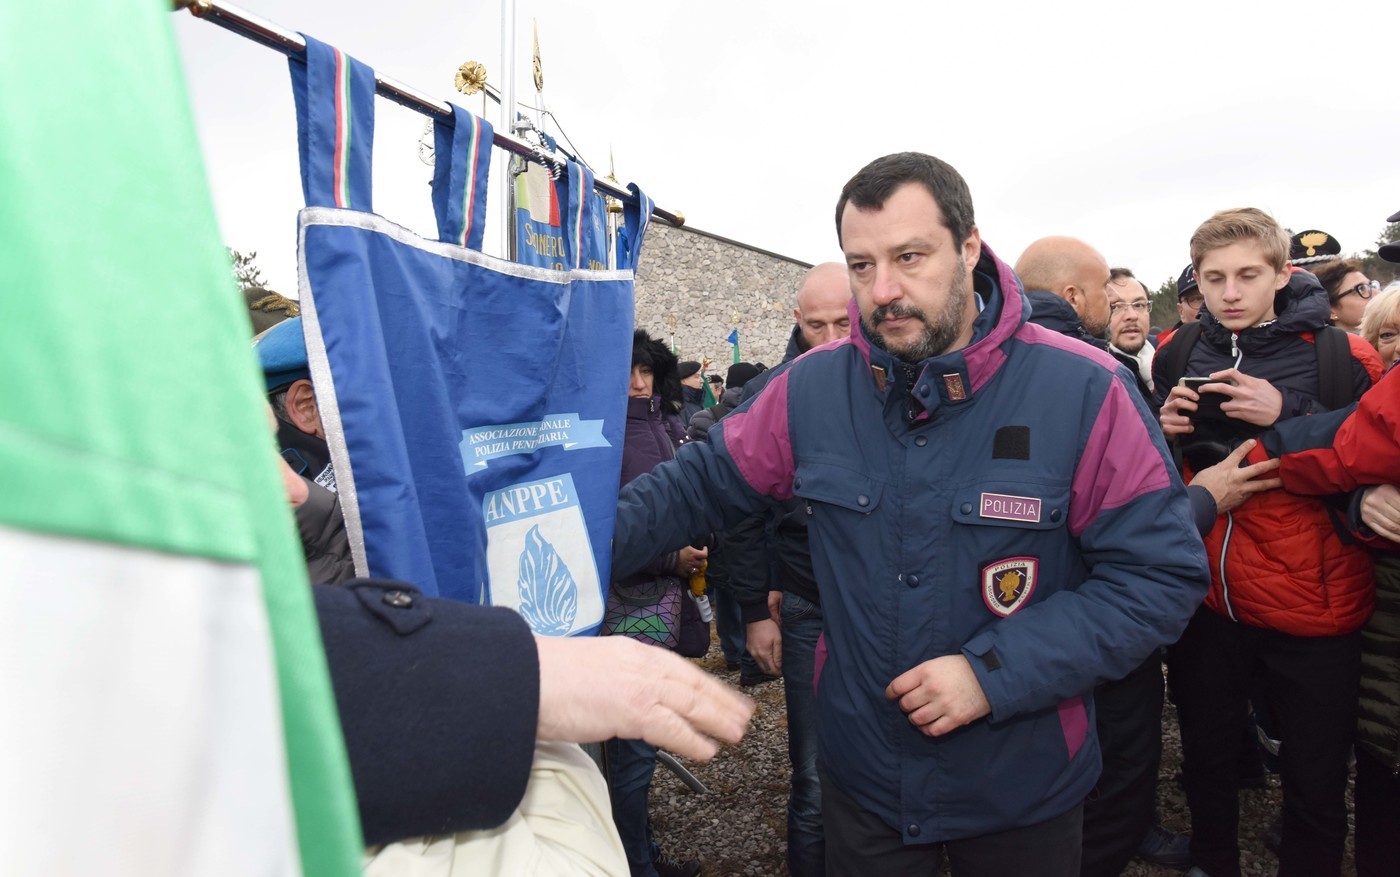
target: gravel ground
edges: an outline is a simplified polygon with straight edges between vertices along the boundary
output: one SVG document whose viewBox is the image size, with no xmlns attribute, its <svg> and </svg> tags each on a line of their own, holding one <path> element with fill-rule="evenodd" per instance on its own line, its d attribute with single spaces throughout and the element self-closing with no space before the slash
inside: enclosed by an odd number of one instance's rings
<svg viewBox="0 0 1400 877">
<path fill-rule="evenodd" d="M 786 801 L 789 771 L 786 748 L 786 713 L 780 681 L 746 689 L 758 704 L 750 730 L 740 747 L 725 747 L 711 763 L 686 765 L 709 789 L 707 796 L 694 794 L 666 769 L 658 767 L 650 799 L 655 836 L 666 853 L 703 862 L 705 877 L 753 877 L 785 874 Z M 1281 791 L 1275 776 L 1266 790 L 1241 792 L 1241 826 L 1242 866 L 1245 877 L 1272 877 L 1278 861 L 1263 845 L 1262 836 L 1281 806 Z M 1159 786 L 1159 814 L 1169 828 L 1179 831 L 1189 830 L 1189 817 L 1184 794 L 1173 779 L 1180 766 L 1180 748 L 1174 708 L 1169 703 L 1164 713 L 1164 753 Z M 707 657 L 697 661 L 702 667 L 737 686 L 739 673 L 726 671 L 717 642 Z M 1135 861 L 1124 873 L 1124 877 L 1164 877 L 1181 873 Z M 1349 840 L 1343 875 L 1354 877 Z"/>
</svg>

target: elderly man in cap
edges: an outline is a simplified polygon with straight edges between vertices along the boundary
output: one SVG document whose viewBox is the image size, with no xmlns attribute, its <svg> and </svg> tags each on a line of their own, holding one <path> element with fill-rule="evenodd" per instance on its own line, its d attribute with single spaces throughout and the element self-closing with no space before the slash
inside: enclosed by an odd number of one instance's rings
<svg viewBox="0 0 1400 877">
<path fill-rule="evenodd" d="M 282 465 L 284 483 L 293 506 L 312 582 L 339 583 L 354 576 L 353 562 L 336 489 L 335 475 L 309 372 L 301 317 L 281 321 L 254 338 L 253 345 L 264 373 L 268 400 L 276 425 L 276 437 Z"/>
<path fill-rule="evenodd" d="M 1177 302 L 1179 319 L 1176 324 L 1159 335 L 1156 342 L 1156 349 L 1160 350 L 1170 339 L 1174 333 L 1184 325 L 1198 321 L 1204 298 L 1198 287 L 1193 266 L 1188 264 L 1183 270 L 1177 281 Z"/>
</svg>

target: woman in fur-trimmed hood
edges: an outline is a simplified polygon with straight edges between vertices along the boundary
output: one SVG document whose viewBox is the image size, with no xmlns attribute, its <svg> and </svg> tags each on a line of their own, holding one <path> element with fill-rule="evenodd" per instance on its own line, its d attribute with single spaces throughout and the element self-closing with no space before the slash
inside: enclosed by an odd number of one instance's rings
<svg viewBox="0 0 1400 877">
<path fill-rule="evenodd" d="M 621 482 L 622 486 L 671 458 L 684 432 L 678 416 L 682 403 L 678 358 L 662 343 L 639 329 L 635 331 L 628 394 Z M 642 740 L 614 740 L 606 743 L 610 770 L 609 780 L 614 819 L 634 877 L 699 873 L 699 862 L 682 862 L 658 854 L 648 816 L 648 801 L 657 748 Z M 609 599 L 609 618 L 621 593 L 629 595 L 620 601 L 650 599 L 632 605 L 642 605 L 654 599 L 657 606 L 674 605 L 678 620 L 673 640 L 657 627 L 639 633 L 612 629 L 605 618 L 605 634 L 632 636 L 659 648 L 670 648 L 687 657 L 703 657 L 710 643 L 709 624 L 701 621 L 696 604 L 681 582 L 695 572 L 706 552 L 687 547 L 660 555 L 644 570 L 613 582 Z"/>
<path fill-rule="evenodd" d="M 682 387 L 680 383 L 678 359 L 661 340 L 652 338 L 643 328 L 634 332 L 632 359 L 633 377 L 629 387 L 628 420 L 624 449 L 623 484 L 662 461 L 671 458 L 675 447 L 685 439 L 685 428 L 678 417 L 683 405 Z M 641 434 L 655 428 L 643 424 L 654 417 L 668 439 L 669 448 L 646 449 Z M 638 366 L 650 373 L 650 384 L 644 388 L 637 384 Z M 643 398 L 653 400 L 646 406 L 636 401 Z"/>
</svg>

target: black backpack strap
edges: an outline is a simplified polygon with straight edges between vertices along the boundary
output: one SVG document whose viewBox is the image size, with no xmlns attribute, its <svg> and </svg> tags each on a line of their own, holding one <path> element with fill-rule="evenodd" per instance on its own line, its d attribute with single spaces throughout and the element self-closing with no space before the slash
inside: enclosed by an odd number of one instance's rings
<svg viewBox="0 0 1400 877">
<path fill-rule="evenodd" d="M 1345 331 L 1335 327 L 1325 327 L 1314 332 L 1318 369 L 1319 403 L 1329 410 L 1337 410 L 1346 407 L 1356 400 L 1353 396 L 1350 341 Z"/>
<path fill-rule="evenodd" d="M 1154 360 L 1154 380 L 1156 376 L 1156 363 L 1162 363 L 1161 378 L 1164 386 L 1170 390 L 1185 374 L 1190 354 L 1200 336 L 1201 326 L 1199 322 L 1185 323 L 1176 330 Z M 1170 441 L 1168 445 L 1178 472 L 1184 473 L 1184 460 L 1180 441 Z"/>
<path fill-rule="evenodd" d="M 1172 335 L 1164 348 L 1165 356 L 1160 356 L 1154 361 L 1163 363 L 1163 375 L 1168 391 L 1185 375 L 1190 354 L 1200 336 L 1201 326 L 1199 322 L 1185 323 Z"/>
</svg>

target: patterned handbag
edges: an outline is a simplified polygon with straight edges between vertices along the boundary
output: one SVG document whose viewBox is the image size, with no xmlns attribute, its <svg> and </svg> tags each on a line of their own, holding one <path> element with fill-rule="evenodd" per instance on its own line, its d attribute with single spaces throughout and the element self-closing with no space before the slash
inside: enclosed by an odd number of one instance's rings
<svg viewBox="0 0 1400 877">
<path fill-rule="evenodd" d="M 682 606 L 682 587 L 678 577 L 658 576 L 630 584 L 614 583 L 609 592 L 603 622 L 603 634 L 627 636 L 647 644 L 674 650 L 679 645 L 679 629 Z"/>
</svg>

